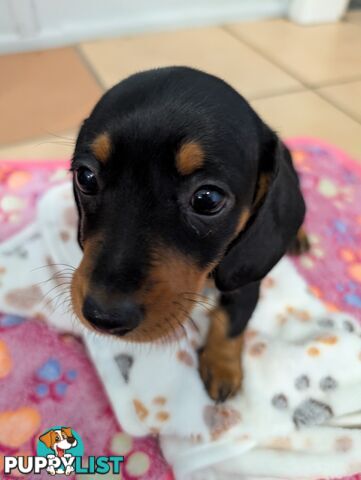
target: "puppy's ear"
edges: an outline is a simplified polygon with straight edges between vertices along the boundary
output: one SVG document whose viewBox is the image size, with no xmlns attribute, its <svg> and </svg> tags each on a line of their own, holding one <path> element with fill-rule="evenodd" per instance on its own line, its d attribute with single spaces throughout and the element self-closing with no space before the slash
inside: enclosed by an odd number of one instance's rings
<svg viewBox="0 0 361 480">
<path fill-rule="evenodd" d="M 253 202 L 252 215 L 245 228 L 232 243 L 215 271 L 215 284 L 222 291 L 232 291 L 252 282 L 262 279 L 285 253 L 292 239 L 296 236 L 297 232 L 303 221 L 305 213 L 305 204 L 299 186 L 298 178 L 293 166 L 291 156 L 288 150 L 272 132 L 269 139 L 265 143 L 259 162 L 258 183 Z"/>
<path fill-rule="evenodd" d="M 46 433 L 39 437 L 39 440 L 45 444 L 47 448 L 52 448 L 52 446 L 55 442 L 55 434 L 51 429 L 50 431 Z"/>
<path fill-rule="evenodd" d="M 73 436 L 71 428 L 67 427 L 64 427 L 61 429 L 64 434 L 65 432 L 66 437 L 73 437 Z"/>
</svg>

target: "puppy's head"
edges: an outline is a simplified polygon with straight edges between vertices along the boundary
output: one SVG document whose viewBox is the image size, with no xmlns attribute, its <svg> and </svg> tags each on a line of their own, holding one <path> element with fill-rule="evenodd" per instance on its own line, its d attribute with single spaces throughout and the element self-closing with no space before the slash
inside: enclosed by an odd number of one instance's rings
<svg viewBox="0 0 361 480">
<path fill-rule="evenodd" d="M 62 450 L 66 450 L 76 446 L 77 442 L 73 435 L 71 428 L 65 427 L 57 430 L 51 430 L 39 437 L 39 440 L 43 442 L 47 447 L 52 449 L 57 452 L 58 449 Z"/>
<path fill-rule="evenodd" d="M 217 286 L 223 291 L 232 290 L 263 277 L 283 254 L 303 220 L 304 206 L 297 179 L 288 152 L 275 135 L 259 118 L 240 95 L 220 79 L 186 67 L 173 67 L 140 73 L 121 82 L 105 94 L 81 128 L 73 157 L 74 191 L 79 213 L 79 242 L 84 254 L 82 261 L 74 275 L 72 285 L 72 299 L 75 312 L 83 322 L 97 330 L 139 341 L 149 341 L 165 336 L 176 330 L 188 316 L 209 274 L 213 272 Z"/>
</svg>

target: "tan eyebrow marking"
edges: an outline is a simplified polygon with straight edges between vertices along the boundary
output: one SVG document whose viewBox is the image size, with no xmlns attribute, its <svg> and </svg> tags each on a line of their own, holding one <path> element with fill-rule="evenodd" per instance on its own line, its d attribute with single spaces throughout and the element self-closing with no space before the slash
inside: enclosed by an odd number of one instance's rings
<svg viewBox="0 0 361 480">
<path fill-rule="evenodd" d="M 182 145 L 176 156 L 176 167 L 178 171 L 181 175 L 188 175 L 192 173 L 196 170 L 202 167 L 204 163 L 204 153 L 201 147 L 198 143 L 194 142 L 190 142 Z"/>
<path fill-rule="evenodd" d="M 99 161 L 103 163 L 107 162 L 110 156 L 112 148 L 111 139 L 109 133 L 103 132 L 96 137 L 91 144 L 91 148 L 92 152 L 97 159 Z"/>
</svg>

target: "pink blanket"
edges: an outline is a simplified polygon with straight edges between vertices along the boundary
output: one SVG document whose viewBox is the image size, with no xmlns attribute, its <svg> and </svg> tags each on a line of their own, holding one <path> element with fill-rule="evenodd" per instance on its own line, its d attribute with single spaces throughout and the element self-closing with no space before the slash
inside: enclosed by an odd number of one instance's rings
<svg viewBox="0 0 361 480">
<path fill-rule="evenodd" d="M 80 434 L 84 442 L 86 455 L 125 455 L 125 461 L 122 467 L 122 479 L 172 479 L 171 471 L 162 458 L 155 438 L 135 439 L 126 435 L 116 423 L 101 385 L 81 343 L 71 336 L 61 336 L 40 319 L 27 319 L 1 314 L 0 322 L 0 473 L 3 455 L 34 454 L 37 434 L 54 425 L 68 424 Z M 318 140 L 296 139 L 288 142 L 293 152 L 295 163 L 301 175 L 303 190 L 308 204 L 307 227 L 312 244 L 311 252 L 295 261 L 299 270 L 306 279 L 314 293 L 325 302 L 330 310 L 342 309 L 361 319 L 361 214 L 358 207 L 361 203 L 361 167 L 335 148 L 329 146 Z M 67 178 L 67 161 L 42 162 L 0 162 L 0 242 L 22 229 L 33 219 L 36 200 L 47 188 Z M 0 264 L 0 289 L 2 268 Z"/>
</svg>

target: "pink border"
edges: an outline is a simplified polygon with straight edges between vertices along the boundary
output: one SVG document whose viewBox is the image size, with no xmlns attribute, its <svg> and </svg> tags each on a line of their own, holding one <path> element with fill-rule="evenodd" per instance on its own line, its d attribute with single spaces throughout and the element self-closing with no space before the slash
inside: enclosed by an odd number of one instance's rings
<svg viewBox="0 0 361 480">
<path fill-rule="evenodd" d="M 357 171 L 358 174 L 361 175 L 361 163 L 354 158 L 350 156 L 342 150 L 326 141 L 320 139 L 316 137 L 292 137 L 285 140 L 285 143 L 292 149 L 296 147 L 299 147 L 303 144 L 309 145 L 311 144 L 320 146 L 330 151 L 341 160 L 344 165 L 352 170 Z"/>
</svg>

